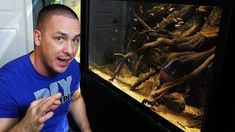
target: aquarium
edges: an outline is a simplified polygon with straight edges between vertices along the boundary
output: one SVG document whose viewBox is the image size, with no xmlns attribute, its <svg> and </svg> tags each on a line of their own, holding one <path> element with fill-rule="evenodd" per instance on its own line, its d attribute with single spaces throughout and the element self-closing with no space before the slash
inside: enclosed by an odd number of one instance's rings
<svg viewBox="0 0 235 132">
<path fill-rule="evenodd" d="M 211 88 L 215 71 L 214 65 L 217 51 L 219 46 L 220 27 L 223 11 L 221 7 L 213 5 L 201 5 L 173 3 L 148 2 L 122 1 L 117 1 L 89 0 L 89 8 L 86 35 L 88 51 L 87 50 L 88 66 L 90 71 L 146 107 L 157 115 L 162 117 L 183 131 L 201 131 L 207 103 L 208 94 Z"/>
</svg>

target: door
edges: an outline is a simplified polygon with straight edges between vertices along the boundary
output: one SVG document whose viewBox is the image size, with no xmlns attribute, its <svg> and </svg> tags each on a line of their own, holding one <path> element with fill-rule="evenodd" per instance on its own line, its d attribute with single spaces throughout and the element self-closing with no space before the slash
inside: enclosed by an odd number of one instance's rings
<svg viewBox="0 0 235 132">
<path fill-rule="evenodd" d="M 4 66 L 3 65 L 11 60 L 16 58 L 32 50 L 33 48 L 33 33 L 32 12 L 32 1 L 30 0 L 0 0 L 0 67 Z"/>
</svg>

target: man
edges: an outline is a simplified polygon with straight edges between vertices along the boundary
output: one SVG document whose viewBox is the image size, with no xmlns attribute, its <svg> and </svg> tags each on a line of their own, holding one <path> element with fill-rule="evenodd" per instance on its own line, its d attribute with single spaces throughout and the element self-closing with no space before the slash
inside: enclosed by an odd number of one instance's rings
<svg viewBox="0 0 235 132">
<path fill-rule="evenodd" d="M 81 131 L 87 132 L 91 131 L 89 123 L 87 118 L 84 100 L 83 100 L 80 89 L 80 72 L 78 63 L 74 59 L 78 46 L 80 37 L 80 24 L 77 16 L 71 9 L 63 5 L 55 4 L 57 5 L 50 5 L 41 10 L 39 14 L 36 28 L 34 32 L 35 50 L 8 63 L 0 69 L 0 131 L 9 131 L 32 132 L 40 131 L 57 132 L 64 132 L 69 130 L 67 117 L 67 113 L 70 112 Z"/>
</svg>

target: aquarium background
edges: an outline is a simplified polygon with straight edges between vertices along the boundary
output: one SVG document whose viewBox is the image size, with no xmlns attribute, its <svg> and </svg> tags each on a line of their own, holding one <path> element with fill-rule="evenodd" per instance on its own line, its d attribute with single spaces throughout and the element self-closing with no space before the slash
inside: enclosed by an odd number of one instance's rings
<svg viewBox="0 0 235 132">
<path fill-rule="evenodd" d="M 110 1 L 104 2 L 98 0 L 94 1 L 90 1 L 89 22 L 89 33 L 88 50 L 89 69 L 96 74 L 125 93 L 150 109 L 170 122 L 184 131 L 200 131 L 203 123 L 204 112 L 207 101 L 208 90 L 210 89 L 212 80 L 214 73 L 213 62 L 217 45 L 217 41 L 222 13 L 222 9 L 215 6 L 193 5 L 169 4 L 145 2 Z"/>
</svg>

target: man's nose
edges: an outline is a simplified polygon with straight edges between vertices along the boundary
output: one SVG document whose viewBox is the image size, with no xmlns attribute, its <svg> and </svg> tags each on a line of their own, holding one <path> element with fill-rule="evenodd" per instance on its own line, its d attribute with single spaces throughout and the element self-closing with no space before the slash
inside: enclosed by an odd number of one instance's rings
<svg viewBox="0 0 235 132">
<path fill-rule="evenodd" d="M 72 41 L 68 41 L 65 45 L 64 49 L 64 53 L 69 54 L 67 55 L 72 55 L 73 53 L 73 46 Z"/>
</svg>

